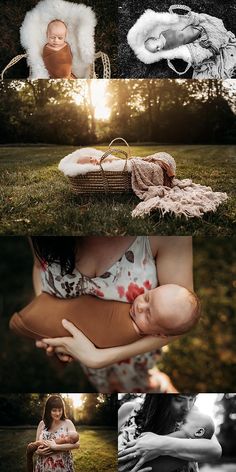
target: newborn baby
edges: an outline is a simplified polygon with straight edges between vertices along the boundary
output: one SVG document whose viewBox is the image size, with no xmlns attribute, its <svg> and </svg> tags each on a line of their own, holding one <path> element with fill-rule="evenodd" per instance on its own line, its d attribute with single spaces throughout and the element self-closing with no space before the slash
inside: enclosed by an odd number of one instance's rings
<svg viewBox="0 0 236 472">
<path fill-rule="evenodd" d="M 99 164 L 101 159 L 96 157 L 87 155 L 88 156 L 78 156 L 77 161 L 75 161 L 79 164 L 90 164 L 97 165 Z M 110 157 L 106 157 L 105 162 L 111 162 L 114 160 L 120 159 L 118 158 L 120 157 L 112 156 L 108 156 Z"/>
<path fill-rule="evenodd" d="M 73 323 L 79 329 L 99 348 L 114 347 L 129 344 L 146 335 L 160 336 L 164 337 L 183 334 L 189 331 L 197 322 L 200 314 L 198 299 L 196 295 L 183 287 L 173 284 L 168 284 L 156 288 L 140 295 L 135 299 L 133 305 L 127 303 L 100 299 L 94 296 L 86 295 L 70 299 L 63 299 L 44 293 L 37 297 L 26 307 L 20 312 L 13 315 L 10 321 L 10 327 L 18 334 L 35 339 L 54 337 L 69 336 L 62 324 L 64 318 Z"/>
<path fill-rule="evenodd" d="M 135 300 L 130 310 L 130 314 L 135 328 L 140 335 L 152 335 L 167 336 L 180 335 L 189 331 L 197 321 L 199 316 L 199 303 L 195 294 L 183 287 L 175 284 L 167 284 L 156 288 L 138 296 Z"/>
<path fill-rule="evenodd" d="M 150 52 L 154 53 L 158 51 L 164 50 L 168 50 L 176 48 L 183 45 L 188 44 L 196 40 L 201 34 L 199 30 L 193 27 L 188 25 L 183 27 L 182 29 L 169 29 L 161 33 L 159 37 L 155 37 L 153 36 L 149 38 L 145 41 L 145 48 Z"/>
<path fill-rule="evenodd" d="M 57 79 L 73 79 L 77 78 L 72 74 L 72 55 L 70 47 L 66 41 L 67 28 L 64 22 L 56 19 L 52 21 L 48 24 L 47 31 L 47 43 L 43 49 L 43 58 L 45 66 L 48 71 L 50 78 Z"/>
<path fill-rule="evenodd" d="M 39 440 L 34 442 L 29 443 L 27 447 L 27 472 L 33 472 L 34 469 L 33 464 L 33 456 L 36 451 L 42 449 L 47 445 L 50 445 L 55 451 L 56 452 L 57 450 L 56 445 L 67 444 L 74 444 L 78 442 L 79 440 L 79 435 L 76 431 L 72 431 L 70 432 L 69 432 L 65 435 L 62 434 L 59 438 L 53 439 L 47 441 L 43 440 Z"/>
<path fill-rule="evenodd" d="M 187 416 L 182 426 L 180 431 L 178 433 L 182 432 L 181 436 L 179 435 L 175 437 L 184 437 L 193 439 L 196 438 L 200 438 L 211 439 L 215 431 L 214 423 L 210 416 L 204 414 L 193 408 Z"/>
</svg>

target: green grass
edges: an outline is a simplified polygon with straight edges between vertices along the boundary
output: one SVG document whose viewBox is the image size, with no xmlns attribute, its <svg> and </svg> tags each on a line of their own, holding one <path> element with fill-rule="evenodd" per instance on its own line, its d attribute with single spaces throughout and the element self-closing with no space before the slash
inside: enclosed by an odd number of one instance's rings
<svg viewBox="0 0 236 472">
<path fill-rule="evenodd" d="M 210 186 L 217 191 L 226 191 L 230 198 L 225 204 L 221 205 L 215 214 L 206 214 L 203 219 L 195 219 L 187 220 L 183 217 L 177 219 L 170 215 L 161 218 L 158 212 L 144 218 L 131 219 L 131 211 L 138 202 L 138 198 L 132 195 L 79 197 L 72 194 L 67 179 L 56 169 L 60 158 L 76 149 L 68 146 L 32 147 L 0 147 L 0 216 L 1 220 L 0 235 L 29 234 L 67 235 L 98 234 L 114 235 L 119 234 L 169 234 L 216 235 L 220 234 L 229 235 L 234 234 L 236 217 L 235 194 L 235 165 L 236 146 L 188 145 L 156 146 L 132 146 L 132 155 L 144 156 L 155 151 L 165 150 L 173 155 L 177 163 L 177 178 L 192 178 L 194 182 Z"/>
<path fill-rule="evenodd" d="M 117 434 L 115 430 L 107 429 L 93 428 L 94 427 L 79 427 L 78 431 L 80 435 L 81 448 L 73 452 L 75 472 L 115 472 L 117 469 L 116 463 L 117 445 Z M 0 454 L 1 472 L 15 471 L 20 472 L 25 472 L 26 468 L 25 457 L 25 450 L 28 443 L 35 440 L 36 430 L 32 429 L 0 429 Z"/>
</svg>

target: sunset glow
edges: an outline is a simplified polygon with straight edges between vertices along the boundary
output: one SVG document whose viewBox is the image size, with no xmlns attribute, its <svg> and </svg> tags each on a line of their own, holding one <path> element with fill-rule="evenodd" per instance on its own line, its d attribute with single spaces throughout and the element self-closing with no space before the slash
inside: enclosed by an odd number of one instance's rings
<svg viewBox="0 0 236 472">
<path fill-rule="evenodd" d="M 78 408 L 82 406 L 83 404 L 83 399 L 81 394 L 68 394 L 68 397 L 72 399 L 74 408 Z"/>
<path fill-rule="evenodd" d="M 95 113 L 95 120 L 109 120 L 111 112 L 110 108 L 107 106 L 106 95 L 108 83 L 110 81 L 102 79 L 98 80 L 94 79 L 95 80 L 91 80 L 91 98 Z M 74 94 L 74 99 L 77 104 L 80 105 L 84 99 L 84 98 L 89 99 L 88 89 L 82 93 L 78 94 Z"/>
</svg>

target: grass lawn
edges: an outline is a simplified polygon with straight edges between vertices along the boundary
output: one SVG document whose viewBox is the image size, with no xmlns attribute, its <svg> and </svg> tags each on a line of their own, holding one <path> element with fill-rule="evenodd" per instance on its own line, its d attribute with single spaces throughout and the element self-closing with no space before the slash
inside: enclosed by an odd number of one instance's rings
<svg viewBox="0 0 236 472">
<path fill-rule="evenodd" d="M 219 208 L 215 214 L 208 214 L 202 219 L 195 219 L 175 218 L 169 215 L 161 218 L 158 212 L 144 218 L 131 219 L 131 212 L 139 200 L 132 195 L 79 197 L 72 194 L 67 179 L 56 169 L 60 158 L 76 149 L 68 146 L 32 147 L 0 147 L 0 214 L 1 222 L 0 235 L 30 234 L 61 235 L 104 234 L 109 235 L 124 234 L 170 234 L 215 235 L 222 234 L 231 236 L 234 232 L 236 218 L 235 191 L 236 146 L 189 145 L 156 146 L 140 146 L 132 147 L 132 155 L 144 156 L 158 151 L 165 150 L 173 155 L 177 163 L 177 178 L 191 178 L 197 183 L 211 186 L 214 190 L 228 192 L 229 200 Z"/>
<path fill-rule="evenodd" d="M 117 434 L 116 430 L 95 428 L 89 427 L 79 427 L 78 431 L 80 435 L 81 449 L 73 452 L 75 472 L 115 472 L 117 469 L 116 463 L 117 447 Z M 0 454 L 1 472 L 15 471 L 20 472 L 25 472 L 26 468 L 25 455 L 25 448 L 28 443 L 35 440 L 36 429 L 12 429 L 8 430 L 0 429 Z"/>
</svg>

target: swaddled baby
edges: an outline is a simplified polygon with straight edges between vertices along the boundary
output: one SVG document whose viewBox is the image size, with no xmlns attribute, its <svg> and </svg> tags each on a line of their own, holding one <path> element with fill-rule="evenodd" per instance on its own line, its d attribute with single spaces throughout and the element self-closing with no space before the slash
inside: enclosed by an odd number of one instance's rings
<svg viewBox="0 0 236 472">
<path fill-rule="evenodd" d="M 35 441 L 28 444 L 27 449 L 27 472 L 33 472 L 33 456 L 36 451 L 44 448 L 45 446 L 45 441 L 41 439 L 42 440 Z M 68 431 L 68 433 L 64 435 L 63 433 L 59 438 L 57 438 L 50 440 L 50 442 L 54 441 L 53 442 L 58 445 L 65 444 L 74 444 L 78 442 L 79 440 L 79 434 L 75 431 Z M 56 454 L 56 449 L 55 452 Z"/>
<path fill-rule="evenodd" d="M 69 44 L 66 42 L 67 28 L 64 22 L 60 20 L 55 19 L 48 24 L 47 31 L 47 44 L 44 46 L 42 55 L 45 66 L 48 71 L 50 78 L 57 79 L 76 79 L 72 72 L 72 53 Z"/>
<path fill-rule="evenodd" d="M 198 321 L 200 312 L 198 299 L 194 293 L 181 286 L 173 284 L 166 284 L 137 296 L 132 305 L 128 303 L 99 299 L 93 296 L 85 295 L 70 299 L 63 299 L 44 293 L 36 298 L 25 308 L 20 312 L 14 314 L 10 321 L 10 327 L 18 334 L 35 339 L 54 337 L 69 336 L 62 324 L 64 318 L 73 323 L 79 329 L 99 348 L 114 347 L 129 344 L 146 335 L 160 336 L 164 337 L 183 334 L 189 331 Z"/>
<path fill-rule="evenodd" d="M 200 35 L 200 31 L 192 26 L 188 25 L 180 29 L 169 29 L 161 33 L 159 37 L 152 36 L 146 39 L 145 44 L 145 48 L 150 52 L 154 53 L 158 51 L 164 50 L 168 50 L 176 48 L 183 45 L 188 44 L 196 40 Z"/>
</svg>

